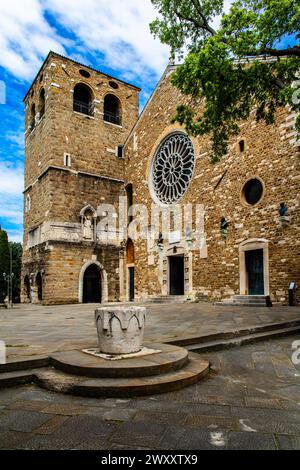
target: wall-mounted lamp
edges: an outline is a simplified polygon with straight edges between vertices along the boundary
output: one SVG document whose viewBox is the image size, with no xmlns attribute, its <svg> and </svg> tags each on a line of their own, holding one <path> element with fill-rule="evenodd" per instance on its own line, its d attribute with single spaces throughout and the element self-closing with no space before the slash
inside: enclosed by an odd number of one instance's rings
<svg viewBox="0 0 300 470">
<path fill-rule="evenodd" d="M 290 217 L 288 215 L 288 208 L 284 202 L 283 201 L 280 205 L 279 211 L 279 219 L 282 225 L 285 226 L 289 225 L 290 221 Z"/>
<path fill-rule="evenodd" d="M 164 241 L 162 233 L 160 231 L 159 236 L 157 242 L 157 246 L 160 251 L 162 251 L 164 246 Z"/>
</svg>

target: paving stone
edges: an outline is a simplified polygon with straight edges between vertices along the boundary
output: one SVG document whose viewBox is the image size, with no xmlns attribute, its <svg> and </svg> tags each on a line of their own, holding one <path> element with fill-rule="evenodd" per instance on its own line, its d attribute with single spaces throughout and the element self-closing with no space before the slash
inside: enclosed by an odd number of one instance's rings
<svg viewBox="0 0 300 470">
<path fill-rule="evenodd" d="M 151 451 L 154 450 L 149 448 L 137 446 L 125 446 L 114 444 L 113 444 L 108 447 L 108 450 L 127 451 L 135 450 L 140 451 Z"/>
<path fill-rule="evenodd" d="M 186 414 L 179 412 L 158 412 L 160 413 L 148 411 L 143 410 L 139 410 L 135 416 L 133 422 L 143 421 L 141 422 L 150 421 L 157 422 L 158 424 L 180 426 L 184 425 L 187 418 Z"/>
<path fill-rule="evenodd" d="M 181 450 L 222 450 L 226 449 L 227 442 L 227 438 L 226 433 L 220 432 L 214 431 L 216 430 L 209 431 L 201 429 L 200 430 L 190 429 L 185 431 L 184 435 L 180 439 L 177 447 Z"/>
<path fill-rule="evenodd" d="M 166 430 L 161 440 L 157 446 L 157 448 L 165 450 L 176 450 L 180 449 L 181 441 L 186 432 L 186 428 L 182 427 L 173 426 L 169 426 Z"/>
<path fill-rule="evenodd" d="M 107 450 L 107 444 L 103 439 L 91 436 L 92 435 L 87 436 L 87 437 L 83 435 L 81 439 L 75 438 L 72 436 L 67 436 L 59 438 L 52 436 L 35 436 L 21 444 L 17 445 L 16 449 L 21 450 Z"/>
<path fill-rule="evenodd" d="M 150 448 L 154 448 L 158 445 L 164 434 L 166 427 L 158 423 L 150 423 L 152 422 L 135 422 L 125 423 L 120 426 L 110 439 L 112 443 L 115 443 L 128 446 L 145 446 Z"/>
<path fill-rule="evenodd" d="M 74 416 L 86 413 L 86 407 L 84 407 L 79 405 L 75 405 L 68 403 L 60 404 L 58 404 L 53 403 L 43 407 L 42 413 L 49 414 L 65 415 L 70 416 L 74 415 Z"/>
<path fill-rule="evenodd" d="M 294 436 L 280 435 L 276 435 L 276 439 L 278 443 L 279 448 L 282 450 L 300 450 L 300 437 Z"/>
<path fill-rule="evenodd" d="M 12 411 L 1 415 L 0 426 L 0 430 L 7 430 L 25 432 L 31 432 L 35 429 L 39 427 L 51 419 L 51 416 L 36 412 L 30 411 Z"/>
<path fill-rule="evenodd" d="M 277 450 L 275 439 L 272 434 L 264 434 L 252 432 L 230 432 L 228 439 L 228 449 L 233 450 Z"/>
<path fill-rule="evenodd" d="M 192 415 L 187 417 L 185 424 L 187 426 L 197 427 L 200 428 L 219 429 L 227 431 L 228 430 L 239 430 L 240 428 L 239 424 L 238 419 L 219 416 L 199 415 Z"/>
<path fill-rule="evenodd" d="M 34 431 L 37 434 L 45 435 L 49 435 L 53 433 L 59 429 L 69 418 L 70 417 L 64 416 L 55 416 Z"/>
<path fill-rule="evenodd" d="M 9 431 L 5 431 L 7 432 L 0 432 L 0 449 L 9 450 L 13 450 L 23 443 L 29 440 L 31 436 L 29 433 L 25 433 Z"/>
<path fill-rule="evenodd" d="M 39 411 L 45 408 L 46 405 L 44 401 L 35 401 L 23 400 L 19 400 L 8 405 L 6 409 L 14 410 L 33 411 Z"/>
<path fill-rule="evenodd" d="M 245 397 L 245 402 L 246 406 L 252 407 L 265 408 L 278 409 L 282 409 L 282 401 L 278 399 L 255 397 Z"/>
<path fill-rule="evenodd" d="M 198 415 L 223 416 L 231 416 L 231 407 L 228 405 L 221 405 L 198 403 L 182 403 L 180 407 L 180 411 L 188 414 L 197 416 Z"/>
<path fill-rule="evenodd" d="M 109 410 L 106 408 L 86 408 L 85 414 L 100 417 L 105 421 L 119 422 L 128 421 L 132 419 L 136 415 L 137 411 L 136 409 L 131 409 L 127 408 L 123 409 L 113 409 Z"/>
<path fill-rule="evenodd" d="M 82 415 L 80 416 L 73 416 L 68 419 L 59 429 L 53 436 L 53 437 L 62 439 L 66 436 L 72 436 L 72 439 L 77 439 L 79 440 L 84 438 L 87 442 L 90 437 L 92 440 L 99 439 L 103 442 L 103 440 L 111 436 L 114 431 L 118 429 L 117 425 L 113 423 L 104 422 L 101 418 L 94 416 Z"/>
</svg>

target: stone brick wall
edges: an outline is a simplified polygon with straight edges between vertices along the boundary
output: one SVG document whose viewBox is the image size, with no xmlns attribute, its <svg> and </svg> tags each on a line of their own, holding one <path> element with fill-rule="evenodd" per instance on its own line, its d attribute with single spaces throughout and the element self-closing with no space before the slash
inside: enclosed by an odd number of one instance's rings
<svg viewBox="0 0 300 470">
<path fill-rule="evenodd" d="M 242 243 L 251 239 L 262 239 L 268 241 L 269 255 L 269 278 L 270 294 L 274 300 L 286 302 L 289 282 L 296 281 L 300 286 L 300 240 L 299 236 L 300 224 L 299 194 L 300 184 L 300 155 L 295 138 L 294 117 L 286 108 L 278 111 L 276 124 L 268 127 L 264 122 L 257 123 L 254 114 L 241 126 L 241 135 L 231 141 L 229 153 L 219 163 L 211 164 L 210 143 L 208 137 L 193 139 L 196 156 L 196 166 L 193 180 L 187 192 L 179 204 L 205 204 L 205 228 L 208 256 L 202 256 L 199 249 L 190 253 L 186 250 L 186 264 L 192 265 L 192 277 L 187 294 L 193 296 L 199 295 L 209 299 L 222 299 L 240 293 L 240 257 L 239 248 Z M 149 212 L 152 201 L 149 189 L 149 181 L 151 162 L 159 144 L 166 135 L 175 130 L 181 130 L 179 125 L 169 125 L 177 105 L 185 100 L 170 83 L 170 69 L 159 85 L 129 139 L 125 150 L 126 160 L 125 164 L 126 182 L 133 184 L 134 196 L 134 203 L 147 205 Z M 164 255 L 153 251 L 150 264 L 146 244 L 138 242 L 135 246 L 136 256 L 135 260 L 136 292 L 137 299 L 164 293 L 166 288 L 164 284 Z M 252 177 L 257 177 L 263 182 L 264 196 L 256 206 L 249 206 L 243 199 L 242 192 L 244 184 Z M 279 221 L 278 210 L 281 202 L 285 202 L 289 210 L 290 223 L 285 227 Z M 220 231 L 220 223 L 223 216 L 230 221 L 227 241 L 222 237 Z M 245 142 L 245 151 L 240 153 L 238 143 L 243 138 Z"/>
<path fill-rule="evenodd" d="M 118 296 L 115 285 L 116 256 L 116 247 L 102 246 L 94 247 L 93 242 L 79 245 L 63 244 L 50 251 L 48 244 L 28 249 L 28 233 L 46 222 L 69 223 L 80 224 L 80 211 L 89 204 L 96 209 L 101 203 L 118 205 L 119 195 L 123 195 L 124 181 L 124 160 L 116 155 L 116 148 L 123 145 L 138 116 L 139 89 L 131 85 L 103 74 L 53 53 L 50 53 L 25 99 L 26 148 L 25 169 L 25 199 L 30 195 L 31 205 L 30 211 L 24 211 L 24 241 L 23 270 L 22 276 L 42 270 L 44 278 L 43 301 L 47 303 L 64 303 L 78 301 L 78 283 L 79 267 L 85 258 L 90 259 L 95 249 L 103 257 L 104 267 L 108 274 L 108 282 L 113 284 L 108 286 L 109 298 L 114 299 Z M 80 82 L 90 88 L 93 100 L 94 116 L 89 116 L 73 111 L 74 88 Z M 120 101 L 122 120 L 121 125 L 104 122 L 104 100 L 107 93 L 115 95 Z M 45 89 L 45 112 L 42 117 L 38 115 L 41 89 Z M 35 128 L 28 127 L 32 121 L 31 110 L 34 104 L 36 108 Z M 65 154 L 71 155 L 71 166 L 65 166 Z M 91 77 L 83 77 L 79 71 L 84 69 Z M 57 282 L 57 276 L 61 276 L 61 282 Z"/>
<path fill-rule="evenodd" d="M 102 291 L 102 297 L 107 301 L 113 302 L 119 300 L 119 249 L 112 246 L 108 247 L 92 246 L 88 243 L 75 244 L 59 243 L 46 243 L 30 249 L 30 256 L 25 256 L 23 268 L 23 276 L 29 275 L 33 291 L 36 290 L 35 279 L 38 273 L 42 273 L 43 285 L 43 299 L 42 303 L 46 305 L 57 304 L 74 304 L 79 302 L 80 276 L 84 266 L 90 263 L 98 264 L 101 277 Z M 23 301 L 26 302 L 26 293 L 23 286 Z M 35 302 L 37 302 L 36 294 L 35 296 Z"/>
</svg>

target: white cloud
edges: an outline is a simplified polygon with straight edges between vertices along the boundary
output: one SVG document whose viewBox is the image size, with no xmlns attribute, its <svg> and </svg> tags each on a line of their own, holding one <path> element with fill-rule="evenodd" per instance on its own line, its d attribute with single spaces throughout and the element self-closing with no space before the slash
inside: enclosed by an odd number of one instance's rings
<svg viewBox="0 0 300 470">
<path fill-rule="evenodd" d="M 105 0 L 52 0 L 44 0 L 43 3 L 46 8 L 55 15 L 57 20 L 76 34 L 78 39 L 91 51 L 104 54 L 106 64 L 112 68 L 130 74 L 142 74 L 145 69 L 150 69 L 157 75 L 161 74 L 168 61 L 169 54 L 168 47 L 161 45 L 160 40 L 155 40 L 149 31 L 149 23 L 155 18 L 156 14 L 150 0 L 114 0 L 109 2 Z"/>
<path fill-rule="evenodd" d="M 51 49 L 62 54 L 66 54 L 66 45 L 75 46 L 70 40 L 60 36 L 54 26 L 47 21 L 46 13 L 50 13 L 59 24 L 73 35 L 77 46 L 73 53 L 73 57 L 89 52 L 97 56 L 104 55 L 103 64 L 122 73 L 125 79 L 133 79 L 138 75 L 142 80 L 157 79 L 167 64 L 169 55 L 169 48 L 161 44 L 158 39 L 154 39 L 149 30 L 149 23 L 157 16 L 157 12 L 149 0 L 0 0 L 0 65 L 19 78 L 29 80 L 34 77 L 43 59 Z M 232 0 L 225 0 L 225 9 L 227 12 Z M 215 19 L 214 26 L 218 25 L 219 20 Z"/>
<path fill-rule="evenodd" d="M 6 163 L 0 162 L 0 223 L 6 222 L 3 225 L 4 230 L 7 225 L 19 226 L 20 228 L 7 230 L 8 232 L 10 241 L 21 241 L 22 237 L 23 209 L 23 171 L 21 167 L 14 168 L 10 165 Z"/>
<path fill-rule="evenodd" d="M 21 196 L 23 191 L 24 185 L 24 181 L 23 170 L 20 166 L 15 168 L 8 164 L 0 161 L 0 206 L 2 206 L 2 196 Z"/>
<path fill-rule="evenodd" d="M 1 0 L 0 5 L 0 65 L 17 77 L 28 80 L 34 76 L 40 66 L 41 58 L 46 56 L 50 49 L 54 49 L 58 52 L 64 53 L 63 39 L 58 37 L 56 33 L 50 26 L 45 19 L 43 15 L 43 10 L 39 0 Z"/>
<path fill-rule="evenodd" d="M 16 131 L 11 131 L 7 132 L 6 137 L 5 135 L 6 139 L 7 140 L 17 145 L 20 149 L 24 150 L 24 133 L 22 129 L 21 131 L 14 132 Z"/>
</svg>

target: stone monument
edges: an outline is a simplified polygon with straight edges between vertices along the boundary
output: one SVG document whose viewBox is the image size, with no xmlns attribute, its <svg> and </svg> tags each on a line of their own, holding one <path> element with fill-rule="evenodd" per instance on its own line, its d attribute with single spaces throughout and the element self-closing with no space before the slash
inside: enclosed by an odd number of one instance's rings
<svg viewBox="0 0 300 470">
<path fill-rule="evenodd" d="M 126 355 L 140 352 L 142 350 L 144 335 L 144 330 L 147 310 L 143 307 L 117 307 L 105 307 L 96 309 L 95 314 L 95 320 L 98 334 L 99 348 L 99 352 L 102 353 L 112 355 Z"/>
</svg>

